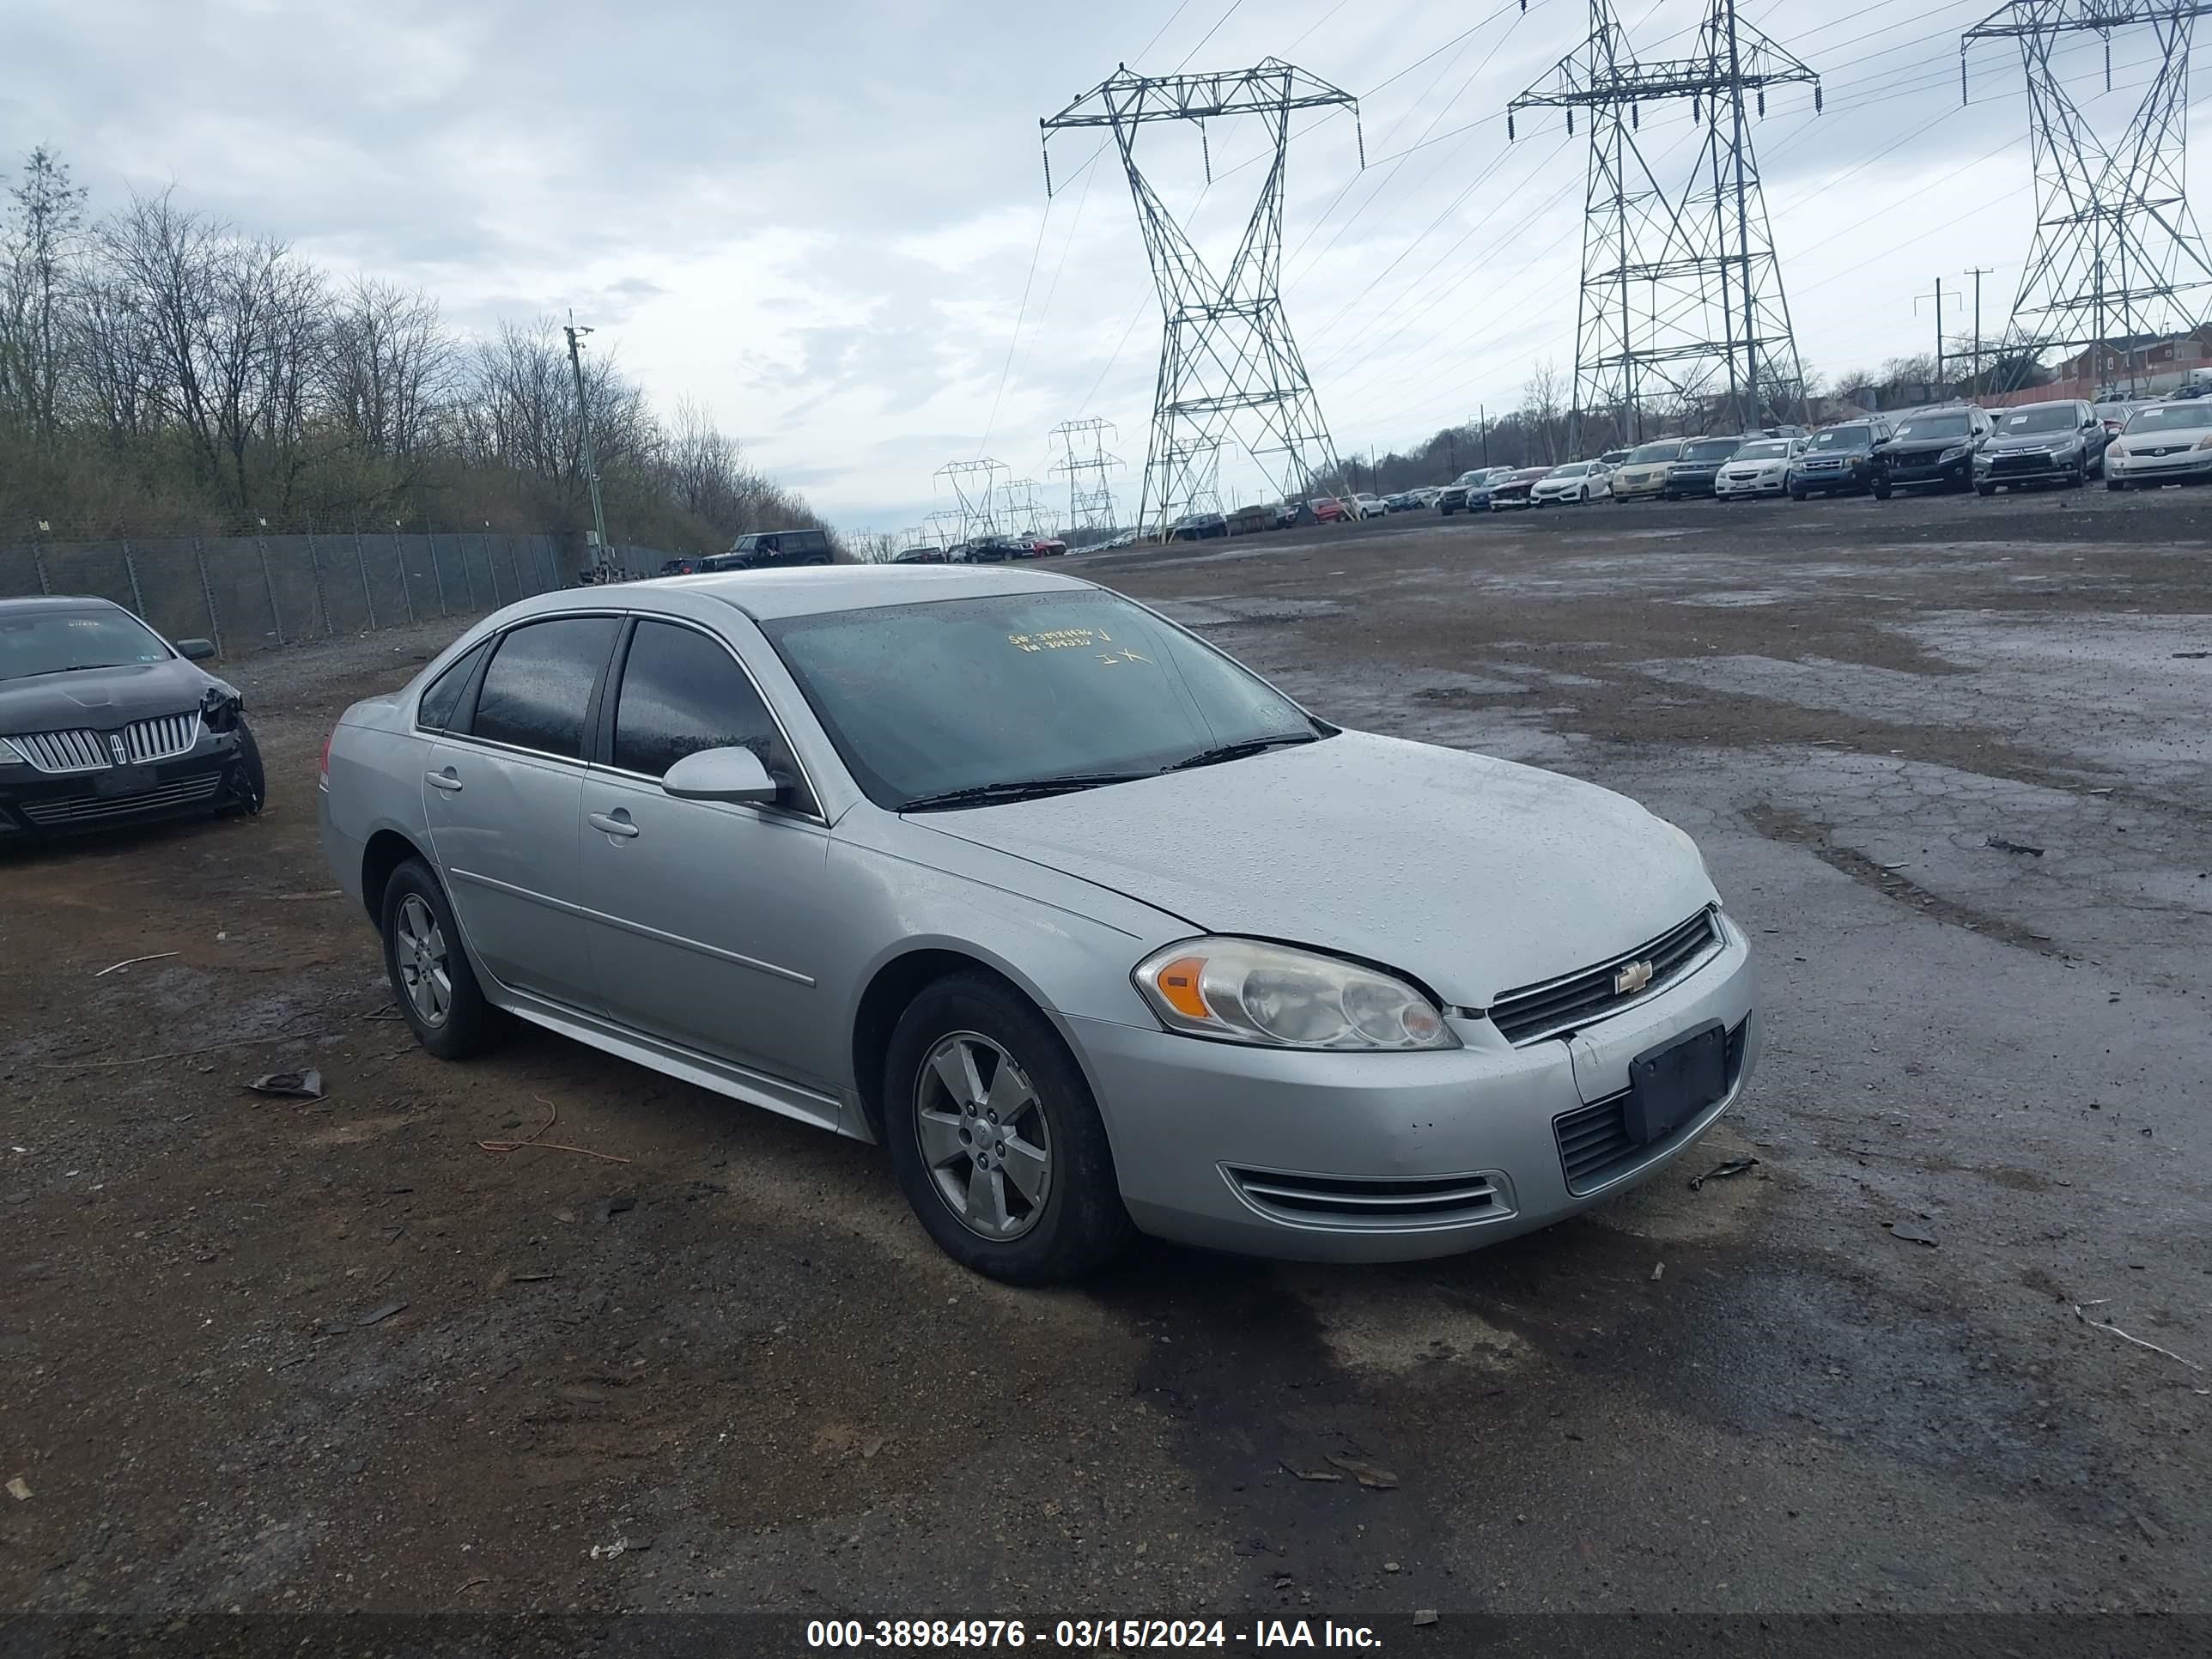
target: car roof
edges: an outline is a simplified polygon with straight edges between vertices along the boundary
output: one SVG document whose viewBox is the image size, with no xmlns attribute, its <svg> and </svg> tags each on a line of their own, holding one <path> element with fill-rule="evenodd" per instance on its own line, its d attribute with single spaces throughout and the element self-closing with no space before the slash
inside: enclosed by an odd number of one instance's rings
<svg viewBox="0 0 2212 1659">
<path fill-rule="evenodd" d="M 720 600 L 757 622 L 886 605 L 1083 588 L 1094 586 L 1078 578 L 1002 567 L 961 567 L 923 573 L 884 565 L 814 567 L 653 579 L 638 586 L 679 588 Z"/>
</svg>

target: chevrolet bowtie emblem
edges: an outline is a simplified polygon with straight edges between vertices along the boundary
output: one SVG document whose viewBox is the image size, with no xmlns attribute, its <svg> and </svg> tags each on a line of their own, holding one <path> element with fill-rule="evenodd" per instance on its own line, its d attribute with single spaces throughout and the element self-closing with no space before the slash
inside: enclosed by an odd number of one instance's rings
<svg viewBox="0 0 2212 1659">
<path fill-rule="evenodd" d="M 1626 995 L 1639 992 L 1650 984 L 1654 975 L 1654 963 L 1647 960 L 1631 963 L 1620 969 L 1614 976 L 1613 989 L 1616 995 Z"/>
</svg>

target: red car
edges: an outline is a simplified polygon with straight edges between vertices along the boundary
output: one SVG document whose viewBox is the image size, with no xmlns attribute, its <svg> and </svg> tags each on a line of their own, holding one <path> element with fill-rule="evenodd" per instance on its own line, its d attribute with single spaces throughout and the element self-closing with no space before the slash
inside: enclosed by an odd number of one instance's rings
<svg viewBox="0 0 2212 1659">
<path fill-rule="evenodd" d="M 1067 546 L 1063 539 L 1056 538 L 1036 538 L 1033 544 L 1036 556 L 1062 556 L 1067 553 Z"/>
<path fill-rule="evenodd" d="M 1343 522 L 1352 515 L 1343 502 L 1334 498 L 1320 498 L 1310 502 L 1316 521 L 1322 523 Z"/>
</svg>

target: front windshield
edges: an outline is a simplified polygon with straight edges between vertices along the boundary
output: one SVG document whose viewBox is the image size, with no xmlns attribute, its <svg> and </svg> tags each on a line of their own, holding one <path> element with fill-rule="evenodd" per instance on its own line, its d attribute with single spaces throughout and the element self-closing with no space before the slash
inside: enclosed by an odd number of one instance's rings
<svg viewBox="0 0 2212 1659">
<path fill-rule="evenodd" d="M 1734 459 L 1743 460 L 1759 460 L 1787 458 L 1790 447 L 1785 441 L 1763 441 L 1747 445 L 1737 452 Z"/>
<path fill-rule="evenodd" d="M 1727 459 L 1733 456 L 1740 447 L 1738 441 L 1731 439 L 1702 441 L 1690 445 L 1685 449 L 1682 459 L 1692 462 L 1708 462 Z"/>
<path fill-rule="evenodd" d="M 1326 731 L 1243 668 L 1132 603 L 1104 591 L 1073 590 L 1013 594 L 817 614 L 763 624 L 864 793 L 892 811 L 949 792 L 1064 777 L 1152 775 L 1216 747 L 1273 738 L 1310 740 Z"/>
<path fill-rule="evenodd" d="M 1816 434 L 1811 441 L 1809 449 L 1813 451 L 1862 451 L 1870 449 L 1872 441 L 1871 428 L 1866 425 L 1857 424 L 1831 428 Z"/>
<path fill-rule="evenodd" d="M 101 609 L 81 611 L 40 611 L 0 617 L 0 682 L 58 672 L 156 663 L 170 659 L 168 648 L 137 620 L 121 611 Z"/>
<path fill-rule="evenodd" d="M 1921 416 L 1898 424 L 1893 435 L 1899 440 L 1950 438 L 1968 436 L 1971 430 L 1970 417 L 1962 410 Z"/>
<path fill-rule="evenodd" d="M 1680 447 L 1678 441 L 1665 441 L 1649 443 L 1638 447 L 1626 457 L 1629 463 L 1650 463 L 1674 459 L 1678 454 Z"/>
<path fill-rule="evenodd" d="M 2007 416 L 2002 422 L 2002 430 L 2004 434 L 2028 434 L 2071 431 L 2079 424 L 2075 405 L 2057 404 L 2028 409 Z"/>
<path fill-rule="evenodd" d="M 2193 402 L 2189 404 L 2149 406 L 2138 410 L 2130 418 L 2124 431 L 2130 435 L 2154 432 L 2201 429 L 2212 427 L 2212 410 Z"/>
</svg>

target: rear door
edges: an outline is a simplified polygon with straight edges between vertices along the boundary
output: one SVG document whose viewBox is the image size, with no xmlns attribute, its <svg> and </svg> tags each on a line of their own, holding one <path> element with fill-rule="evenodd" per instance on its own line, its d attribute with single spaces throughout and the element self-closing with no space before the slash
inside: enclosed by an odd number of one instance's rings
<svg viewBox="0 0 2212 1659">
<path fill-rule="evenodd" d="M 830 1090 L 842 1047 L 820 990 L 836 949 L 836 901 L 828 886 L 829 830 L 793 748 L 733 648 L 720 636 L 693 623 L 639 617 L 633 625 L 600 726 L 599 760 L 583 783 L 582 894 L 597 982 L 606 1012 L 632 1030 L 825 1094 L 818 1102 L 784 1091 L 778 1097 L 793 1114 L 834 1124 L 838 1109 Z M 659 781 L 680 757 L 723 745 L 752 748 L 784 791 L 776 805 L 764 806 L 679 800 L 663 793 Z"/>
<path fill-rule="evenodd" d="M 552 617 L 520 624 L 498 637 L 471 702 L 433 748 L 423 782 L 426 815 L 449 897 L 478 963 L 502 984 L 570 1008 L 592 1012 L 597 1000 L 580 906 L 578 858 L 585 736 L 621 623 L 613 614 Z"/>
</svg>

